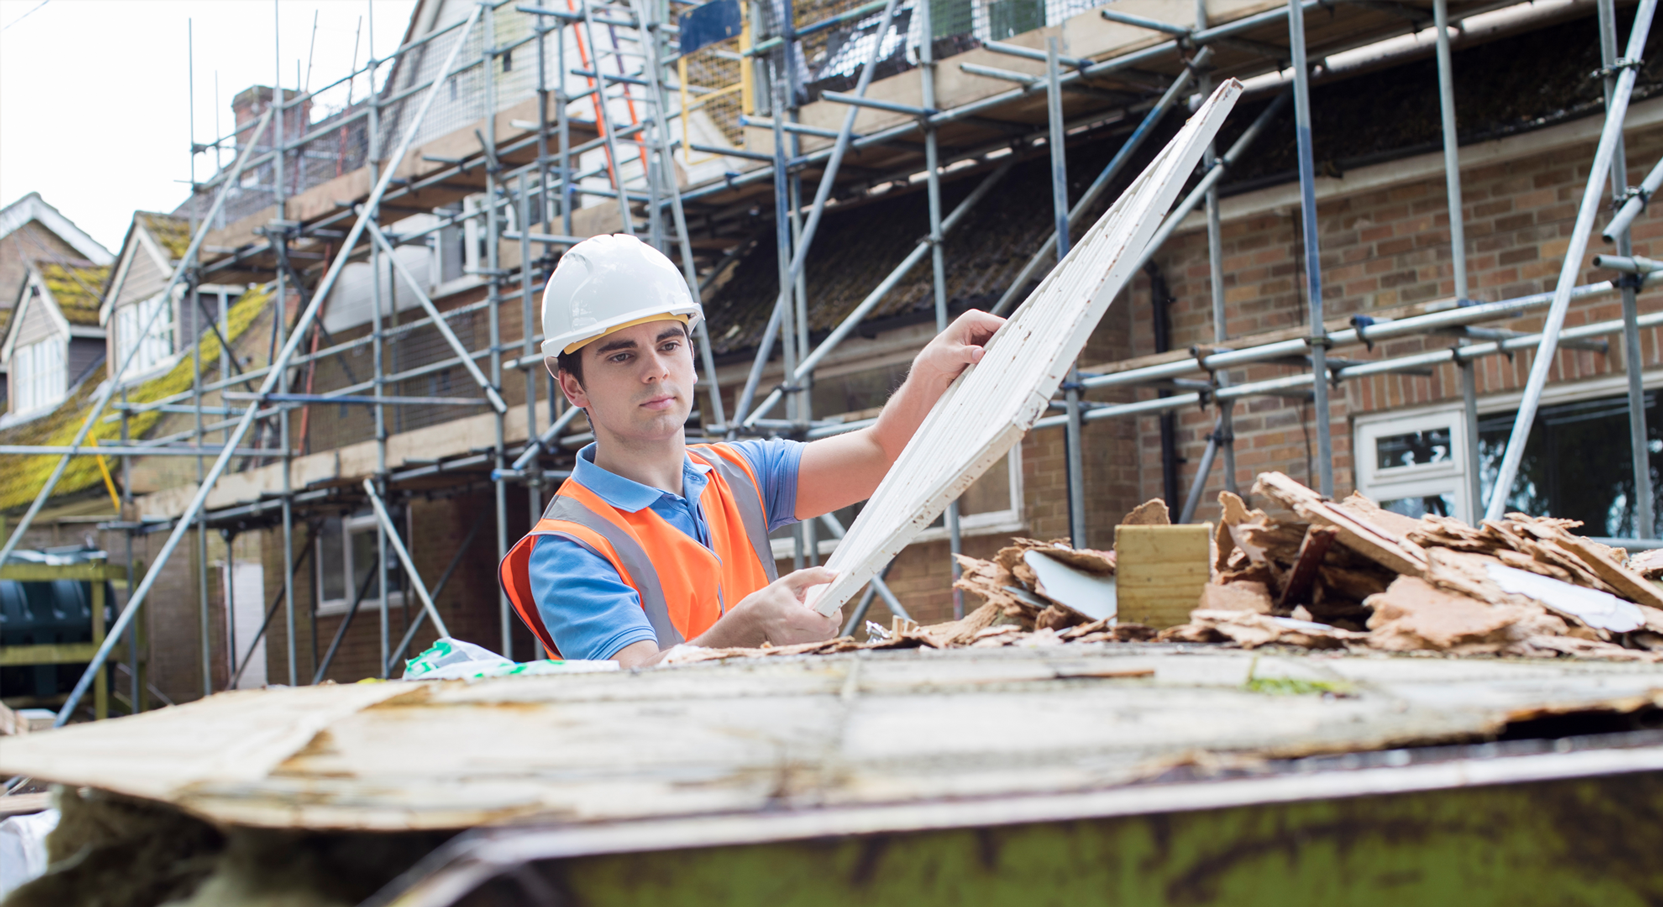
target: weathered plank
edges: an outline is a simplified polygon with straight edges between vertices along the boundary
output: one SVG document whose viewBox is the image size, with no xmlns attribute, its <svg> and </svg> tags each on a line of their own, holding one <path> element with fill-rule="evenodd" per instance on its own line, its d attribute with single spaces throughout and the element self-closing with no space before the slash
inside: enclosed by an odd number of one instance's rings
<svg viewBox="0 0 1663 907">
<path fill-rule="evenodd" d="M 910 803 L 1111 789 L 1193 761 L 1198 753 L 1283 757 L 1494 735 L 1512 715 L 1548 709 L 1633 708 L 1652 702 L 1663 685 L 1663 667 L 1650 665 L 1452 660 L 1374 656 L 1308 657 L 1142 644 L 1073 644 L 1031 649 L 872 652 L 706 664 L 634 672 L 421 683 L 388 683 L 232 692 L 180 707 L 10 739 L 0 749 L 0 771 L 168 801 L 216 821 L 257 826 L 362 829 L 451 828 L 510 821 L 589 822 Z M 1346 684 L 1349 696 L 1267 695 L 1246 689 L 1250 674 L 1257 679 L 1284 677 Z"/>
<path fill-rule="evenodd" d="M 1116 527 L 1115 540 L 1119 620 L 1144 624 L 1159 629 L 1186 623 L 1210 577 L 1211 524 L 1195 525 L 1122 525 Z"/>
</svg>

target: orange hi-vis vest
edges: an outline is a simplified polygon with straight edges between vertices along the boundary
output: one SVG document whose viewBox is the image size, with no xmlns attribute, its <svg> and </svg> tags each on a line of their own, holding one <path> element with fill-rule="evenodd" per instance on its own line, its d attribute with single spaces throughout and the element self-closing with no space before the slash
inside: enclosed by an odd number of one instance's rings
<svg viewBox="0 0 1663 907">
<path fill-rule="evenodd" d="M 777 579 L 762 492 L 749 462 L 736 449 L 724 444 L 690 446 L 687 453 L 695 462 L 712 466 L 699 501 L 708 529 L 709 549 L 647 507 L 633 513 L 616 508 L 573 478 L 565 480 L 537 525 L 509 551 L 499 567 L 501 585 L 524 623 L 551 653 L 559 652 L 544 623 L 531 590 L 529 563 L 532 552 L 540 537 L 555 534 L 575 542 L 609 562 L 625 584 L 635 589 L 662 650 L 700 635 L 717 621 L 729 606 Z"/>
</svg>

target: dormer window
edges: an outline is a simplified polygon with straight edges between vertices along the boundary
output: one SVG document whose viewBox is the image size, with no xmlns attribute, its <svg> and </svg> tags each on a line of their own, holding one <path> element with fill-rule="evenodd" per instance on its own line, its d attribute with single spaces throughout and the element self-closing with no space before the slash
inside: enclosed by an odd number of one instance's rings
<svg viewBox="0 0 1663 907">
<path fill-rule="evenodd" d="M 25 413 L 47 408 L 62 400 L 66 392 L 67 381 L 64 343 L 60 338 L 52 337 L 31 344 L 17 346 L 11 358 L 11 379 L 14 397 L 14 412 Z"/>
<path fill-rule="evenodd" d="M 171 308 L 159 294 L 147 300 L 119 308 L 116 312 L 117 366 L 125 360 L 136 345 L 139 349 L 126 373 L 130 376 L 144 373 L 159 364 L 173 353 L 173 323 Z M 141 333 L 153 315 L 157 316 L 148 334 L 141 337 Z M 157 309 L 164 309 L 158 316 Z"/>
</svg>

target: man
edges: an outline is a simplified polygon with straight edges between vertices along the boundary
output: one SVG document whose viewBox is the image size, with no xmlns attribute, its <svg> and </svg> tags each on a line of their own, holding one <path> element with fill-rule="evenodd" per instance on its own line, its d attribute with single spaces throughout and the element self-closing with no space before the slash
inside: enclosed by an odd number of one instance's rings
<svg viewBox="0 0 1663 907">
<path fill-rule="evenodd" d="M 840 629 L 841 614 L 824 617 L 802 603 L 806 590 L 835 576 L 820 566 L 777 577 L 767 533 L 868 498 L 937 400 L 961 371 L 976 361 L 1003 318 L 969 310 L 919 352 L 907 377 L 871 427 L 808 443 L 779 439 L 686 446 L 684 425 L 691 411 L 696 380 L 691 335 L 704 313 L 670 260 L 632 235 L 591 237 L 564 253 L 544 292 L 544 360 L 571 405 L 583 408 L 597 440 L 580 451 L 573 471 L 535 528 L 510 551 L 500 567 L 502 585 L 522 618 L 544 646 L 568 659 L 615 659 L 625 668 L 652 664 L 678 642 L 710 647 L 781 645 L 829 639 Z"/>
</svg>

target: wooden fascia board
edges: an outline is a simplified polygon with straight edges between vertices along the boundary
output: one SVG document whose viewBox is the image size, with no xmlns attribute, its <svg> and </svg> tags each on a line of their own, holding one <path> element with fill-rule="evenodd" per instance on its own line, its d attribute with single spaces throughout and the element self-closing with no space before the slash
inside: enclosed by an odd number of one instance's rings
<svg viewBox="0 0 1663 907">
<path fill-rule="evenodd" d="M 9 365 L 19 328 L 27 314 L 29 303 L 32 297 L 27 291 L 37 278 L 32 268 L 29 271 L 29 279 L 25 281 L 23 291 L 17 305 L 13 309 L 12 317 L 7 326 L 3 342 L 0 346 L 0 360 Z"/>
<path fill-rule="evenodd" d="M 136 242 L 135 238 L 138 232 L 136 216 L 124 239 L 115 275 L 110 282 L 101 302 L 99 313 L 100 324 L 107 326 L 114 300 L 119 296 L 121 287 L 125 280 L 131 265 L 135 249 Z"/>
</svg>

